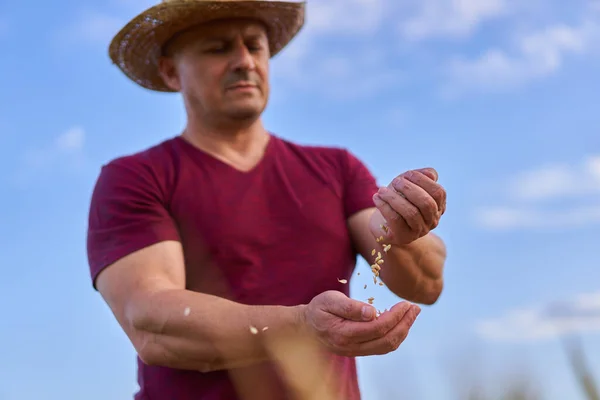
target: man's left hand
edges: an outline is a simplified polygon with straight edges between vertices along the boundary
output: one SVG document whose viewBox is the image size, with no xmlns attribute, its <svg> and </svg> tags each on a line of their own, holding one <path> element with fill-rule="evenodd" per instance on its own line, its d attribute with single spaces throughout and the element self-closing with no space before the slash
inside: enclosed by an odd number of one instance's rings
<svg viewBox="0 0 600 400">
<path fill-rule="evenodd" d="M 446 209 L 446 191 L 437 181 L 439 176 L 433 168 L 425 168 L 405 172 L 397 177 L 386 187 L 381 188 L 373 197 L 375 204 L 385 221 L 379 221 L 375 214 L 371 220 L 371 230 L 376 237 L 384 236 L 386 244 L 406 245 L 426 235 L 438 226 L 441 217 Z M 383 223 L 387 228 L 387 232 L 379 227 Z"/>
</svg>

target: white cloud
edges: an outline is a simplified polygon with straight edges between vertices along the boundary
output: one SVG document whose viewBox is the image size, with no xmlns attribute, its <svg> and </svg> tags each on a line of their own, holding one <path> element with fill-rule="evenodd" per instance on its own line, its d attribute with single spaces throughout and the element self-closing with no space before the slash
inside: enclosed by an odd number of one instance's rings
<svg viewBox="0 0 600 400">
<path fill-rule="evenodd" d="M 463 91 L 500 91 L 509 90 L 533 80 L 549 76 L 557 72 L 562 66 L 569 55 L 580 55 L 591 51 L 600 37 L 600 22 L 593 20 L 587 20 L 579 25 L 573 26 L 562 24 L 553 25 L 542 30 L 521 36 L 516 39 L 514 51 L 510 52 L 497 48 L 489 49 L 475 59 L 456 58 L 449 63 L 448 70 L 450 81 L 444 89 L 445 94 L 451 96 Z"/>
<path fill-rule="evenodd" d="M 386 14 L 386 9 L 393 3 L 388 0 L 318 0 L 307 3 L 306 31 L 315 34 L 329 33 L 344 34 L 350 34 L 354 35 L 367 33 L 371 33 L 379 28 Z"/>
<path fill-rule="evenodd" d="M 319 88 L 320 92 L 330 98 L 350 100 L 375 93 L 399 82 L 403 77 L 402 72 L 389 67 L 389 63 L 385 62 L 385 54 L 373 50 L 356 51 L 353 56 L 339 55 L 332 54 L 314 62 L 315 67 L 311 72 L 311 76 L 303 77 L 302 84 L 313 84 L 315 88 Z"/>
<path fill-rule="evenodd" d="M 555 339 L 568 334 L 600 333 L 600 292 L 581 294 L 567 301 L 541 306 L 536 306 L 513 310 L 498 318 L 489 319 L 479 322 L 476 327 L 477 333 L 486 339 L 494 341 L 525 341 Z"/>
<path fill-rule="evenodd" d="M 479 226 L 487 229 L 500 230 L 531 229 L 556 229 L 579 228 L 591 225 L 596 225 L 600 224 L 600 205 L 592 205 L 590 206 L 572 206 L 568 208 L 546 210 L 542 210 L 532 207 L 507 206 L 489 207 L 477 209 L 474 214 L 475 221 Z"/>
<path fill-rule="evenodd" d="M 85 136 L 85 131 L 80 127 L 76 126 L 69 129 L 56 137 L 49 145 L 40 147 L 35 149 L 31 149 L 24 154 L 22 169 L 20 172 L 21 177 L 55 165 L 58 163 L 71 162 L 80 162 L 83 155 Z"/>
<path fill-rule="evenodd" d="M 539 200 L 570 197 L 578 197 L 589 194 L 600 193 L 600 154 L 587 157 L 580 165 L 573 166 L 565 163 L 559 164 L 548 165 L 521 173 L 511 179 L 512 184 L 508 191 L 518 200 Z"/>
<path fill-rule="evenodd" d="M 384 20 L 393 3 L 388 0 L 320 0 L 307 3 L 306 25 L 300 33 L 275 61 L 273 66 L 276 76 L 284 78 L 287 83 L 303 90 L 317 90 L 327 95 L 338 99 L 371 93 L 386 84 L 390 79 L 392 74 L 384 70 L 385 66 L 375 63 L 381 60 L 381 46 L 366 50 L 353 46 L 349 55 L 341 53 L 335 54 L 322 54 L 322 48 L 319 44 L 324 39 L 354 37 L 363 39 L 377 32 Z M 367 74 L 365 68 L 376 68 Z"/>
<path fill-rule="evenodd" d="M 511 12 L 511 8 L 507 0 L 431 0 L 419 2 L 419 8 L 413 16 L 400 23 L 399 30 L 404 37 L 411 40 L 420 40 L 438 37 L 455 37 L 462 38 L 473 34 L 480 25 L 488 20 L 505 16 Z"/>
<path fill-rule="evenodd" d="M 85 131 L 80 127 L 73 127 L 62 134 L 56 138 L 54 145 L 57 151 L 69 153 L 78 152 L 83 150 L 84 141 L 85 137 Z"/>
<path fill-rule="evenodd" d="M 590 155 L 577 165 L 563 164 L 550 164 L 514 175 L 502 187 L 501 191 L 509 194 L 509 199 L 514 201 L 509 205 L 481 207 L 474 212 L 474 218 L 478 225 L 490 229 L 507 230 L 512 229 L 555 228 L 574 228 L 592 225 L 600 224 L 600 203 L 597 196 L 600 195 L 600 155 Z M 543 207 L 540 202 L 558 201 L 559 205 Z M 569 200 L 572 204 L 560 204 L 560 200 Z"/>
<path fill-rule="evenodd" d="M 285 81 L 286 86 L 292 86 L 296 90 L 318 91 L 320 95 L 336 100 L 353 100 L 363 96 L 368 96 L 395 85 L 405 79 L 403 71 L 393 68 L 386 58 L 385 52 L 374 49 L 355 48 L 352 55 L 347 55 L 342 52 L 319 56 L 311 55 L 305 58 L 299 57 L 295 66 L 285 65 L 277 65 L 274 69 L 276 76 L 281 76 Z"/>
</svg>

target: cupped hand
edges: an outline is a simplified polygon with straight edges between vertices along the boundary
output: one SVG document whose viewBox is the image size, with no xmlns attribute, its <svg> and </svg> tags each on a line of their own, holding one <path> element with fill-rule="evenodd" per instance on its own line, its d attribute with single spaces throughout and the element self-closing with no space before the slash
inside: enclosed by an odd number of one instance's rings
<svg viewBox="0 0 600 400">
<path fill-rule="evenodd" d="M 309 332 L 314 335 L 325 348 L 336 354 L 344 356 L 357 356 L 380 355 L 395 351 L 406 338 L 408 333 L 420 311 L 419 306 L 406 302 L 400 302 L 387 311 L 378 316 L 374 307 L 370 305 L 350 298 L 338 291 L 327 291 L 315 297 L 304 309 L 304 321 Z"/>
</svg>

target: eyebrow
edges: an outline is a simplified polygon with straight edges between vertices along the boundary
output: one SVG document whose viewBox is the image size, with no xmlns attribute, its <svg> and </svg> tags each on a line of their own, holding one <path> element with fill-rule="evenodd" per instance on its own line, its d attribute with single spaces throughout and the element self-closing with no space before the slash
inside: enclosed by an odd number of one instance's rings
<svg viewBox="0 0 600 400">
<path fill-rule="evenodd" d="M 209 36 L 205 37 L 202 41 L 207 43 L 214 42 L 224 42 L 231 41 L 233 37 L 221 36 L 216 35 L 214 36 Z M 264 38 L 264 35 L 263 35 L 259 33 L 255 33 L 257 34 L 252 34 L 244 35 L 244 40 L 260 40 Z"/>
</svg>

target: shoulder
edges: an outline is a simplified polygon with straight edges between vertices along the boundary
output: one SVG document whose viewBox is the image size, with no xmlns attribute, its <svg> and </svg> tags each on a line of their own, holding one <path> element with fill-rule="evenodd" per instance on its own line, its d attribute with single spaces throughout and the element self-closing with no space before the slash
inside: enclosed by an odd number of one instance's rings
<svg viewBox="0 0 600 400">
<path fill-rule="evenodd" d="M 326 164 L 342 170 L 348 166 L 348 162 L 358 158 L 347 148 L 340 146 L 326 145 L 304 144 L 279 137 L 276 138 L 283 150 L 305 159 L 309 159 L 315 162 Z"/>
<path fill-rule="evenodd" d="M 136 152 L 116 157 L 110 160 L 102 166 L 102 169 L 115 169 L 130 170 L 138 172 L 145 172 L 158 171 L 161 169 L 167 168 L 173 164 L 176 152 L 176 138 L 171 138 L 164 141 Z"/>
<path fill-rule="evenodd" d="M 352 175 L 357 169 L 364 170 L 368 170 L 368 167 L 361 158 L 348 148 L 343 146 L 303 144 L 278 137 L 276 139 L 284 150 L 306 160 L 325 168 L 330 168 L 334 169 L 343 175 Z"/>
<path fill-rule="evenodd" d="M 177 160 L 175 138 L 171 138 L 155 145 L 133 153 L 119 156 L 110 160 L 102 165 L 96 184 L 96 192 L 102 191 L 102 189 L 108 189 L 143 188 L 147 190 L 165 191 L 174 177 Z"/>
</svg>

